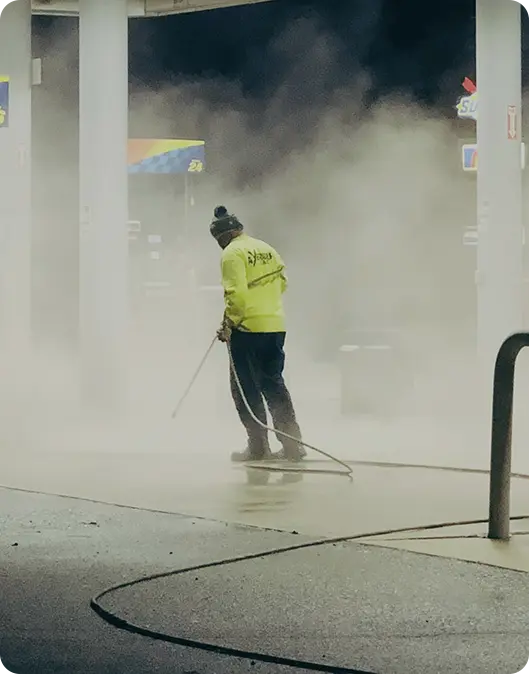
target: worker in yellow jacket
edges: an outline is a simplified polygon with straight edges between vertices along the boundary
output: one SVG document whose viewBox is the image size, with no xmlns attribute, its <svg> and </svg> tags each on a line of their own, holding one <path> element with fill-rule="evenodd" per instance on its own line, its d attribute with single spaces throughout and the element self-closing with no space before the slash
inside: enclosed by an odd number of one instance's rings
<svg viewBox="0 0 529 674">
<path fill-rule="evenodd" d="M 234 366 L 246 400 L 256 418 L 267 425 L 265 401 L 272 417 L 274 428 L 300 440 L 301 434 L 290 395 L 283 378 L 285 359 L 284 347 L 286 334 L 282 296 L 287 287 L 285 265 L 276 250 L 266 243 L 245 234 L 242 225 L 235 215 L 229 214 L 225 206 L 217 206 L 210 227 L 210 232 L 223 250 L 221 260 L 222 283 L 224 288 L 225 310 L 223 322 L 217 334 L 220 340 L 228 343 Z M 272 455 L 269 444 L 267 431 L 254 421 L 249 413 L 233 373 L 230 368 L 230 381 L 232 396 L 241 421 L 247 431 L 248 439 L 246 451 L 232 453 L 232 461 L 264 460 L 269 458 L 299 461 L 307 454 L 300 442 L 276 435 L 283 447 L 280 452 Z"/>
</svg>

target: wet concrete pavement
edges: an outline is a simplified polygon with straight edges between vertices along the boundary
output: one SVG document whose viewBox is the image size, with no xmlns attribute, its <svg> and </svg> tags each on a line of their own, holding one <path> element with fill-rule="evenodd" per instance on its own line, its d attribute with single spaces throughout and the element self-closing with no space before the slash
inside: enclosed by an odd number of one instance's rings
<svg viewBox="0 0 529 674">
<path fill-rule="evenodd" d="M 0 489 L 0 519 L 2 526 L 0 541 L 0 657 L 7 668 L 17 674 L 193 674 L 243 674 L 251 670 L 248 662 L 232 658 L 222 658 L 198 651 L 180 648 L 118 631 L 101 621 L 89 607 L 90 598 L 108 585 L 149 573 L 202 563 L 236 554 L 253 553 L 289 543 L 293 537 L 286 534 L 234 527 L 175 516 L 134 511 L 44 496 L 24 494 Z M 264 666 L 251 667 L 252 672 L 267 673 L 292 671 Z M 193 603 L 192 595 L 187 601 Z"/>
<path fill-rule="evenodd" d="M 320 536 L 356 535 L 391 529 L 487 518 L 488 512 L 488 475 L 418 469 L 398 469 L 355 466 L 353 482 L 341 477 L 313 475 L 268 474 L 231 466 L 223 457 L 205 453 L 185 460 L 174 454 L 104 454 L 93 452 L 42 452 L 12 456 L 3 466 L 1 479 L 4 486 L 61 494 L 144 508 L 167 511 L 225 521 Z M 512 515 L 529 515 L 529 491 L 525 480 L 513 480 Z"/>
<path fill-rule="evenodd" d="M 529 585 L 525 574 L 355 544 L 340 544 L 306 549 L 167 578 L 125 590 L 104 599 L 105 606 L 133 621 L 172 634 L 252 650 L 382 674 L 455 672 L 462 674 L 510 674 L 523 668 L 529 652 Z M 89 598 L 107 586 L 147 574 L 311 541 L 308 537 L 52 497 L 0 490 L 1 520 L 0 573 L 0 655 L 6 667 L 19 674 L 111 674 L 155 672 L 171 674 L 228 674 L 285 672 L 294 670 L 211 654 L 157 642 L 114 629 L 100 620 L 88 607 Z"/>
<path fill-rule="evenodd" d="M 487 518 L 488 475 L 449 471 L 355 466 L 353 483 L 341 477 L 258 473 L 228 464 L 229 451 L 240 448 L 244 440 L 228 399 L 215 410 L 216 396 L 203 388 L 175 425 L 167 421 L 170 408 L 127 421 L 124 429 L 64 422 L 34 423 L 24 417 L 3 446 L 18 446 L 18 454 L 2 451 L 2 485 L 129 506 L 137 510 L 0 489 L 0 602 L 0 658 L 18 674 L 96 673 L 231 674 L 292 671 L 276 665 L 262 665 L 157 643 L 107 627 L 88 608 L 88 598 L 107 585 L 146 574 L 330 536 L 359 536 L 373 532 Z M 190 636 L 281 654 L 356 667 L 378 674 L 421 673 L 511 674 L 523 667 L 529 654 L 529 628 L 520 606 L 527 605 L 527 576 L 511 571 L 482 567 L 448 558 L 466 558 L 502 566 L 529 569 L 529 545 L 507 546 L 491 562 L 491 542 L 483 540 L 483 524 L 471 540 L 466 528 L 449 529 L 435 541 L 412 540 L 412 534 L 364 539 L 359 543 L 293 553 L 162 581 L 112 596 L 111 604 L 120 614 L 174 633 L 176 628 Z M 300 411 L 307 439 L 347 460 L 450 465 L 486 469 L 488 464 L 487 428 L 481 428 L 481 442 L 472 423 L 452 427 L 423 420 L 344 420 L 333 414 L 329 401 Z M 529 515 L 527 480 L 513 480 L 513 515 Z M 529 472 L 528 458 L 515 447 L 514 470 Z M 144 509 L 188 516 L 148 512 Z"/>
<path fill-rule="evenodd" d="M 121 592 L 107 602 L 111 608 L 133 622 L 208 642 L 284 655 L 294 658 L 375 672 L 476 672 L 500 674 L 521 669 L 529 654 L 529 620 L 526 609 L 529 590 L 526 577 L 447 560 L 423 559 L 408 553 L 363 548 L 357 545 L 339 545 L 334 547 L 304 550 L 257 561 L 244 562 L 225 568 L 195 572 L 191 575 L 163 580 Z M 171 594 L 180 597 L 193 596 L 192 606 L 178 599 L 171 603 L 163 599 Z M 139 601 L 135 609 L 130 606 L 131 597 Z M 231 617 L 228 623 L 218 619 L 222 615 Z"/>
</svg>

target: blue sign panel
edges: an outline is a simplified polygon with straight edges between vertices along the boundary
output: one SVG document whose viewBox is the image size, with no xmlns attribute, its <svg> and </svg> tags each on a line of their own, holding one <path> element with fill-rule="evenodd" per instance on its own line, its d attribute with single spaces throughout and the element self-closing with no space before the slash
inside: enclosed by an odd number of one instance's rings
<svg viewBox="0 0 529 674">
<path fill-rule="evenodd" d="M 10 78 L 6 76 L 0 76 L 0 128 L 7 128 L 9 125 L 9 88 Z"/>
<path fill-rule="evenodd" d="M 130 139 L 128 146 L 128 172 L 132 174 L 142 173 L 159 174 L 202 173 L 205 169 L 205 141 L 167 139 L 154 139 L 150 140 L 140 139 Z"/>
</svg>

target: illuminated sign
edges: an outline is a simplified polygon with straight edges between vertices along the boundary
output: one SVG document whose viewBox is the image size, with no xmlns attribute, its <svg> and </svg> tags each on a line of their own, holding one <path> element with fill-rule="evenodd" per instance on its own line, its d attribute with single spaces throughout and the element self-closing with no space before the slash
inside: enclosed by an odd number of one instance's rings
<svg viewBox="0 0 529 674">
<path fill-rule="evenodd" d="M 9 127 L 9 92 L 10 78 L 7 76 L 0 76 L 0 128 L 5 128 Z"/>
<path fill-rule="evenodd" d="M 462 147 L 462 166 L 464 171 L 471 172 L 477 171 L 478 159 L 477 144 L 464 144 Z M 524 170 L 526 157 L 525 152 L 525 144 L 521 142 L 521 166 Z"/>
<path fill-rule="evenodd" d="M 459 119 L 472 119 L 477 122 L 478 105 L 477 88 L 475 83 L 469 78 L 466 76 L 462 83 L 462 85 L 468 95 L 460 98 L 456 107 Z"/>
<path fill-rule="evenodd" d="M 464 171 L 477 171 L 477 145 L 473 144 L 466 144 L 462 146 L 462 165 Z"/>
<path fill-rule="evenodd" d="M 156 139 L 130 139 L 128 143 L 128 172 L 132 174 L 137 173 L 163 174 L 196 173 L 202 173 L 205 169 L 205 142 L 200 140 Z"/>
<path fill-rule="evenodd" d="M 478 108 L 478 96 L 476 91 L 476 93 L 460 98 L 456 107 L 458 117 L 462 119 L 471 119 L 477 122 Z"/>
</svg>

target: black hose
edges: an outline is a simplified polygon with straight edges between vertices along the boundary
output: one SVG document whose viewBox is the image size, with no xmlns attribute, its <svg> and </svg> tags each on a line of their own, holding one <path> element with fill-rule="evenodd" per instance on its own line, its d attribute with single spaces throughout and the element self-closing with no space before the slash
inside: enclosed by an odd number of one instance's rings
<svg viewBox="0 0 529 674">
<path fill-rule="evenodd" d="M 369 538 L 386 536 L 405 532 L 409 533 L 434 530 L 447 527 L 485 524 L 489 521 L 483 519 L 441 523 L 408 528 L 402 528 L 319 540 L 226 559 L 146 576 L 107 588 L 91 600 L 90 605 L 93 611 L 109 624 L 124 631 L 157 640 L 185 647 L 216 653 L 216 654 L 310 671 L 350 674 L 373 674 L 372 672 L 289 658 L 217 645 L 202 641 L 170 635 L 143 627 L 122 618 L 102 606 L 101 600 L 114 592 L 152 581 L 207 569 L 220 567 L 242 562 L 265 558 L 289 552 Z M 529 514 L 510 518 L 514 520 L 529 519 Z"/>
<path fill-rule="evenodd" d="M 163 573 L 154 574 L 108 588 L 91 600 L 90 605 L 97 615 L 111 625 L 127 632 L 180 646 L 242 659 L 311 671 L 350 674 L 373 674 L 372 672 L 289 658 L 223 646 L 197 640 L 174 636 L 140 626 L 122 618 L 101 606 L 101 600 L 111 593 L 143 583 L 169 577 L 227 565 L 257 559 L 310 547 L 314 547 L 333 542 L 327 540 L 270 550 L 259 553 L 246 555 L 194 566 Z"/>
<path fill-rule="evenodd" d="M 313 446 L 302 440 L 294 437 L 282 431 L 275 429 L 264 424 L 257 418 L 250 406 L 246 397 L 235 366 L 232 355 L 230 345 L 228 340 L 227 348 L 230 364 L 230 368 L 233 373 L 234 378 L 242 399 L 243 403 L 254 422 L 267 431 L 295 442 L 324 456 L 334 462 L 340 465 L 344 470 L 317 469 L 297 468 L 290 466 L 286 471 L 283 467 L 271 466 L 268 462 L 265 466 L 255 462 L 247 463 L 248 467 L 258 470 L 266 470 L 270 472 L 312 473 L 330 475 L 344 476 L 352 480 L 352 470 L 351 466 L 327 452 L 317 447 Z M 217 340 L 216 336 L 210 344 L 174 410 L 172 414 L 172 419 L 176 418 L 189 395 L 211 352 Z"/>
<path fill-rule="evenodd" d="M 316 473 L 321 474 L 343 476 L 352 480 L 352 475 L 353 471 L 351 466 L 327 452 L 302 440 L 282 431 L 273 428 L 261 422 L 254 413 L 246 397 L 235 366 L 229 341 L 227 343 L 230 365 L 235 381 L 244 404 L 253 421 L 266 431 L 271 432 L 312 450 L 344 468 L 344 470 L 336 470 L 320 469 L 314 470 L 303 468 L 297 468 L 290 466 L 287 472 L 300 473 Z M 276 472 L 286 472 L 283 467 L 278 467 L 270 466 L 267 461 L 265 465 L 253 462 L 246 465 L 255 469 Z"/>
</svg>

